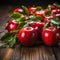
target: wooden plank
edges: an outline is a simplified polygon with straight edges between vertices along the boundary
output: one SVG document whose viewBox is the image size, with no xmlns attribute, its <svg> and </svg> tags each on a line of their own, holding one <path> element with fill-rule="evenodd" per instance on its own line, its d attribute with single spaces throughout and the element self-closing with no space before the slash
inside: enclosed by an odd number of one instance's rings
<svg viewBox="0 0 60 60">
<path fill-rule="evenodd" d="M 2 60 L 6 59 L 4 60 L 56 60 L 55 57 L 55 56 L 53 52 L 51 47 L 40 46 L 38 47 L 17 47 L 13 49 L 10 48 L 6 50 L 6 52 L 3 57 L 4 59 Z M 2 52 L 2 51 L 1 50 L 1 52 Z M 7 58 L 7 56 L 8 56 L 8 57 Z"/>
<path fill-rule="evenodd" d="M 3 60 L 5 53 L 6 55 L 7 48 L 0 48 L 0 60 Z"/>
<path fill-rule="evenodd" d="M 55 47 L 54 48 L 54 53 L 56 57 L 56 60 L 60 60 L 60 46 L 58 47 L 59 46 Z"/>
<path fill-rule="evenodd" d="M 56 60 L 55 57 L 54 53 L 53 52 L 51 47 L 47 47 L 44 46 L 40 47 L 39 47 L 40 59 L 41 60 Z"/>
</svg>

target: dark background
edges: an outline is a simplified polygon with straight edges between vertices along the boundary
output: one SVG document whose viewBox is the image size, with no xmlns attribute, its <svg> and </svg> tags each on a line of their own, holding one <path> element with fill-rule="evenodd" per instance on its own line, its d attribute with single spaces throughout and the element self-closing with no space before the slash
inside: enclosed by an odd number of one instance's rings
<svg viewBox="0 0 60 60">
<path fill-rule="evenodd" d="M 58 0 L 0 0 L 0 5 L 24 5 L 28 6 L 37 5 L 47 6 L 49 4 L 55 3 L 55 2 L 60 4 L 60 1 Z"/>
</svg>

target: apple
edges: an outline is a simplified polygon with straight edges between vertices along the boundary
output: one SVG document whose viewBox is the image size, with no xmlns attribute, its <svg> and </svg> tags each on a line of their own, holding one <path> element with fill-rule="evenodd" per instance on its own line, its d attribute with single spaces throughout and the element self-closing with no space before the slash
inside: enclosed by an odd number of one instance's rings
<svg viewBox="0 0 60 60">
<path fill-rule="evenodd" d="M 29 13 L 29 14 L 33 14 L 33 13 L 36 9 L 36 7 L 31 7 L 28 9 Z"/>
<path fill-rule="evenodd" d="M 24 13 L 22 8 L 17 8 L 14 10 L 14 14 L 16 12 L 24 14 L 22 13 Z"/>
<path fill-rule="evenodd" d="M 48 16 L 44 18 L 44 22 L 48 22 L 56 16 L 51 16 L 53 15 L 49 16 Z"/>
<path fill-rule="evenodd" d="M 60 19 L 60 14 L 56 14 L 55 16 Z"/>
<path fill-rule="evenodd" d="M 44 14 L 46 14 L 46 12 L 42 10 L 40 11 L 36 11 L 34 15 L 37 16 L 44 18 Z"/>
<path fill-rule="evenodd" d="M 53 11 L 52 9 L 52 14 L 56 15 L 54 14 L 60 14 L 60 9 L 54 9 Z"/>
<path fill-rule="evenodd" d="M 48 46 L 53 46 L 57 44 L 58 44 L 58 40 L 60 39 L 60 34 L 58 30 L 54 27 L 51 27 L 44 29 L 42 33 L 42 38 L 44 43 Z"/>
<path fill-rule="evenodd" d="M 16 21 L 17 20 L 10 20 L 8 23 L 7 28 L 8 32 L 15 30 L 17 30 L 18 25 Z"/>
<path fill-rule="evenodd" d="M 57 8 L 54 4 L 52 5 L 51 6 L 52 10 L 56 9 Z"/>
<path fill-rule="evenodd" d="M 60 41 L 60 27 L 57 27 L 56 32 L 57 30 L 56 34 L 56 38 L 58 44 Z"/>
<path fill-rule="evenodd" d="M 35 44 L 37 40 L 38 37 L 37 32 L 34 28 L 30 27 L 27 27 L 23 28 L 19 31 L 18 36 L 18 38 L 22 45 L 27 46 L 31 46 Z"/>
<path fill-rule="evenodd" d="M 32 27 L 37 31 L 38 35 L 38 39 L 42 38 L 41 37 L 42 32 L 44 24 L 44 22 L 35 22 L 29 25 Z"/>
</svg>

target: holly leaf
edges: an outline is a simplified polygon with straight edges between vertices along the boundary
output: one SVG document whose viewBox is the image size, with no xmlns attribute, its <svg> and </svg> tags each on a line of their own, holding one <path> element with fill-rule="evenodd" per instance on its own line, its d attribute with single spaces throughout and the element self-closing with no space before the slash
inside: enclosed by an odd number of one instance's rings
<svg viewBox="0 0 60 60">
<path fill-rule="evenodd" d="M 27 7 L 23 6 L 22 5 L 23 10 L 25 14 L 25 15 L 29 15 L 29 12 Z"/>
<path fill-rule="evenodd" d="M 12 13 L 10 16 L 11 18 L 16 19 L 20 18 L 22 15 L 23 14 L 17 13 Z"/>
</svg>

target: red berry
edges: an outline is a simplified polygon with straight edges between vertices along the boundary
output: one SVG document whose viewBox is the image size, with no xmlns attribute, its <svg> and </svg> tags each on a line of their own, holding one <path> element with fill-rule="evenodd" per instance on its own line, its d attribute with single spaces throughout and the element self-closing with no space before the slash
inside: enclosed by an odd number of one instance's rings
<svg viewBox="0 0 60 60">
<path fill-rule="evenodd" d="M 24 14 L 23 13 L 23 9 L 19 8 L 17 8 L 13 11 L 16 12 Z"/>
<path fill-rule="evenodd" d="M 8 32 L 12 31 L 17 29 L 18 25 L 16 21 L 14 20 L 10 20 L 7 27 Z"/>
<path fill-rule="evenodd" d="M 35 29 L 31 27 L 26 27 L 24 28 L 23 28 L 19 31 L 18 36 L 18 38 L 22 45 L 27 46 L 31 46 L 35 44 L 37 40 L 37 33 Z"/>
<path fill-rule="evenodd" d="M 28 9 L 30 14 L 33 14 L 34 10 L 35 12 L 36 7 L 31 7 Z"/>
<path fill-rule="evenodd" d="M 44 29 L 42 33 L 42 38 L 44 42 L 47 46 L 53 46 L 59 43 L 57 43 L 58 38 L 59 40 L 60 34 L 57 30 L 57 29 L 53 27 L 49 27 L 49 28 Z"/>
</svg>

